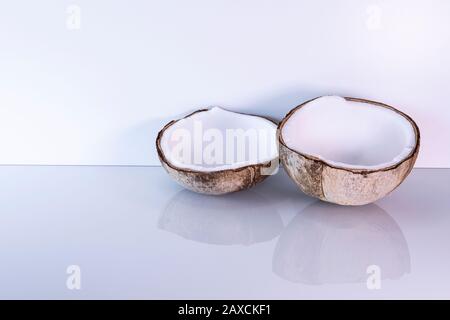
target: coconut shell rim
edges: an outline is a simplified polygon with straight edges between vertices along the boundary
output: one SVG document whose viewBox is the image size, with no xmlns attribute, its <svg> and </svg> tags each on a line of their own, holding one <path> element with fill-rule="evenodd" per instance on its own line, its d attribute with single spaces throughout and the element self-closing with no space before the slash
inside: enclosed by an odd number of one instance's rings
<svg viewBox="0 0 450 320">
<path fill-rule="evenodd" d="M 165 156 L 162 150 L 161 145 L 161 139 L 165 131 L 170 127 L 180 120 L 188 118 L 197 113 L 209 111 L 212 109 L 210 108 L 203 108 L 192 112 L 185 116 L 176 120 L 172 120 L 167 123 L 163 127 L 158 133 L 156 140 L 156 146 L 159 159 L 172 169 L 180 172 L 192 174 L 219 174 L 229 172 L 235 173 L 249 168 L 262 167 L 270 167 L 271 162 L 279 158 L 279 149 L 278 152 L 278 156 L 275 158 L 265 162 L 247 165 L 240 167 L 232 169 L 227 169 L 208 171 L 202 171 L 185 168 L 178 167 L 171 163 Z M 276 126 L 278 131 L 278 123 L 274 120 L 268 117 L 258 115 L 232 111 L 239 114 L 257 117 L 265 119 L 271 122 Z"/>
<path fill-rule="evenodd" d="M 300 152 L 287 146 L 283 139 L 282 130 L 285 124 L 294 113 L 307 104 L 315 100 L 326 96 L 319 96 L 312 99 L 310 99 L 302 103 L 288 112 L 278 125 L 279 139 L 279 143 L 285 148 L 309 160 L 317 162 L 321 164 L 337 170 L 342 170 L 357 174 L 368 174 L 376 172 L 380 172 L 389 171 L 397 168 L 410 159 L 414 158 L 420 147 L 420 132 L 419 128 L 413 119 L 407 114 L 387 104 L 367 99 L 350 97 L 345 96 L 344 99 L 348 101 L 359 102 L 382 107 L 392 110 L 409 121 L 414 130 L 415 136 L 415 146 L 405 158 L 394 164 L 389 166 L 376 169 L 366 169 L 346 167 L 334 165 L 325 160 L 306 153 Z"/>
</svg>

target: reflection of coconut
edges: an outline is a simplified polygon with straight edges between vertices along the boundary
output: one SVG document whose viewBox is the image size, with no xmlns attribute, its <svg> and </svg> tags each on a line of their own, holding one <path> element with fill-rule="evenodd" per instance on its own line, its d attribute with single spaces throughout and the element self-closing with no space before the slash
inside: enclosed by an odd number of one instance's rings
<svg viewBox="0 0 450 320">
<path fill-rule="evenodd" d="M 276 247 L 273 258 L 273 271 L 278 275 L 286 280 L 311 284 L 365 282 L 368 276 L 367 268 L 372 265 L 380 266 L 382 279 L 391 279 L 398 278 L 410 271 L 410 261 L 409 250 L 405 239 L 398 225 L 384 210 L 373 204 L 360 207 L 343 207 L 321 202 L 315 202 L 294 218 L 281 234 Z"/>
<path fill-rule="evenodd" d="M 195 192 L 210 194 L 224 194 L 250 188 L 262 181 L 278 167 L 278 150 L 276 134 L 277 125 L 272 121 L 263 117 L 233 112 L 214 107 L 215 108 L 198 110 L 182 119 L 171 121 L 159 132 L 156 141 L 157 152 L 162 165 L 172 178 L 184 187 Z M 206 154 L 210 156 L 209 161 L 204 160 L 196 164 L 194 153 L 196 153 L 195 146 L 203 145 L 203 133 L 198 139 L 197 127 L 207 130 L 211 136 L 207 139 L 216 143 L 211 143 L 205 147 L 197 148 L 201 157 Z M 243 141 L 247 139 L 247 135 L 256 139 L 247 143 L 235 144 L 235 140 Z M 227 137 L 230 132 L 234 132 L 235 136 Z"/>
<path fill-rule="evenodd" d="M 420 141 L 419 128 L 409 116 L 387 105 L 377 102 L 362 99 L 327 96 L 308 101 L 289 112 L 279 125 L 280 159 L 289 175 L 304 193 L 326 201 L 346 205 L 363 205 L 376 201 L 395 189 L 408 175 L 413 167 L 419 151 Z"/>
<path fill-rule="evenodd" d="M 255 243 L 271 240 L 281 232 L 283 225 L 280 217 L 267 200 L 254 192 L 236 193 L 225 195 L 221 197 L 211 197 L 182 190 L 169 203 L 159 220 L 159 227 L 188 239 L 206 243 L 226 245 L 239 244 L 249 245 Z"/>
</svg>

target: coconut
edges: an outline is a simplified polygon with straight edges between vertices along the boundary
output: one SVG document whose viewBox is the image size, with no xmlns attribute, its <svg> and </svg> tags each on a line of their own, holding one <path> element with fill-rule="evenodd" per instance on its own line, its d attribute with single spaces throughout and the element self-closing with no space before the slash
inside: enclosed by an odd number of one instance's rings
<svg viewBox="0 0 450 320">
<path fill-rule="evenodd" d="M 279 125 L 280 159 L 288 174 L 301 190 L 307 194 L 322 200 L 343 205 L 361 205 L 373 202 L 385 196 L 401 184 L 413 168 L 419 151 L 420 135 L 418 126 L 408 115 L 386 104 L 362 99 L 332 96 L 324 96 L 306 102 L 290 111 Z"/>
<path fill-rule="evenodd" d="M 172 178 L 184 187 L 195 192 L 218 195 L 237 191 L 249 188 L 262 181 L 269 175 L 275 173 L 278 166 L 277 124 L 271 120 L 263 117 L 227 111 L 218 107 L 198 110 L 181 119 L 169 122 L 159 133 L 156 140 L 156 147 L 161 164 Z"/>
</svg>

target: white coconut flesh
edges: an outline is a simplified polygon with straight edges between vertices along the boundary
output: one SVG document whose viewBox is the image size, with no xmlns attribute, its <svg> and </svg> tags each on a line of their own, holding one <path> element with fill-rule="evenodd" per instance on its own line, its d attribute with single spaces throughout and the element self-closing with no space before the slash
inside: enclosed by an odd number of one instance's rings
<svg viewBox="0 0 450 320">
<path fill-rule="evenodd" d="M 369 103 L 352 101 L 336 96 L 326 96 L 314 100 L 297 109 L 286 121 L 281 131 L 282 139 L 287 147 L 302 154 L 318 158 L 333 166 L 353 169 L 363 169 L 374 170 L 389 167 L 399 163 L 406 158 L 411 155 L 416 145 L 416 134 L 412 124 L 406 117 L 392 109 Z"/>
<path fill-rule="evenodd" d="M 205 111 L 200 111 L 177 121 L 170 126 L 163 132 L 160 143 L 162 151 L 167 161 L 174 167 L 204 172 L 211 172 L 239 168 L 247 166 L 265 163 L 277 159 L 278 155 L 278 148 L 276 134 L 277 125 L 271 121 L 262 117 L 237 113 L 215 107 Z"/>
</svg>

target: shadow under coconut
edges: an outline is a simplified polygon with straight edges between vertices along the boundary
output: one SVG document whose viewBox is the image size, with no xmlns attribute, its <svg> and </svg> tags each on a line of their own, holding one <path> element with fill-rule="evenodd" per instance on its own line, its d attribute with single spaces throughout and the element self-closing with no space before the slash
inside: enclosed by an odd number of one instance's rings
<svg viewBox="0 0 450 320">
<path fill-rule="evenodd" d="M 344 207 L 318 201 L 307 207 L 292 220 L 279 237 L 273 256 L 273 272 L 285 280 L 308 284 L 351 283 L 366 282 L 368 277 L 367 268 L 372 265 L 379 266 L 381 271 L 381 279 L 396 279 L 410 272 L 410 258 L 408 245 L 400 228 L 392 217 L 374 203 L 360 207 Z"/>
<path fill-rule="evenodd" d="M 220 245 L 248 245 L 271 240 L 280 234 L 283 228 L 282 220 L 280 216 L 270 203 L 262 196 L 250 190 L 215 197 L 199 194 L 186 190 L 182 190 L 171 199 L 159 219 L 158 224 L 159 228 L 176 234 L 186 239 L 204 243 Z"/>
</svg>

